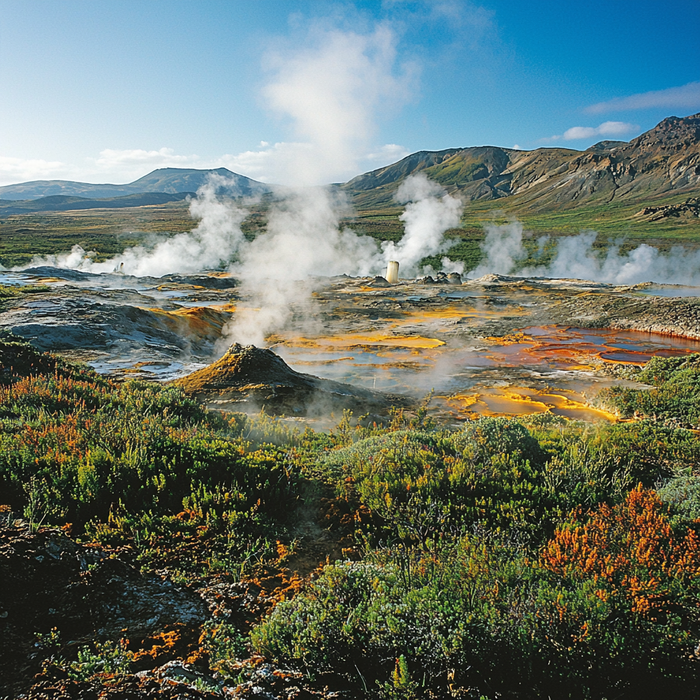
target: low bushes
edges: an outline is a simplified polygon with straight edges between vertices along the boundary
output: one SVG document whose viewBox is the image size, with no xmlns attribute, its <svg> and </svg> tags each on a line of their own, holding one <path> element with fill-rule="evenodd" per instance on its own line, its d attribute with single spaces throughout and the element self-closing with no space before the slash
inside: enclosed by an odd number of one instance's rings
<svg viewBox="0 0 700 700">
<path fill-rule="evenodd" d="M 166 570 L 177 584 L 215 575 L 232 582 L 270 567 L 291 544 L 299 516 L 312 531 L 319 524 L 341 530 L 353 559 L 323 565 L 294 598 L 283 601 L 247 635 L 226 618 L 205 624 L 200 641 L 215 671 L 234 678 L 250 646 L 304 673 L 307 681 L 349 690 L 357 697 L 412 698 L 459 697 L 481 699 L 692 697 L 700 693 L 700 471 L 700 442 L 694 432 L 676 426 L 693 424 L 697 359 L 653 360 L 639 375 L 657 387 L 650 392 L 609 391 L 605 399 L 650 419 L 596 427 L 540 416 L 520 421 L 485 417 L 457 431 L 437 430 L 423 414 L 412 425 L 400 414 L 390 429 L 354 427 L 347 415 L 331 433 L 293 433 L 271 419 L 211 415 L 176 390 L 137 382 L 117 384 L 19 345 L 0 345 L 14 369 L 0 373 L 0 480 L 5 508 L 24 512 L 31 523 L 72 524 L 75 535 L 127 549 L 145 570 Z M 92 674 L 92 655 L 76 661 Z"/>
<path fill-rule="evenodd" d="M 653 492 L 637 488 L 616 506 L 601 505 L 589 515 L 573 516 L 535 553 L 501 534 L 481 533 L 465 536 L 433 553 L 385 547 L 363 562 L 329 565 L 301 596 L 279 605 L 252 636 L 257 650 L 316 673 L 335 671 L 359 691 L 366 687 L 386 694 L 398 684 L 411 682 L 411 693 L 423 697 L 430 693 L 444 697 L 456 688 L 469 689 L 469 696 L 587 698 L 648 696 L 649 691 L 698 688 L 697 635 L 694 631 L 700 590 L 700 541 L 694 527 L 674 531 L 662 503 Z"/>
</svg>

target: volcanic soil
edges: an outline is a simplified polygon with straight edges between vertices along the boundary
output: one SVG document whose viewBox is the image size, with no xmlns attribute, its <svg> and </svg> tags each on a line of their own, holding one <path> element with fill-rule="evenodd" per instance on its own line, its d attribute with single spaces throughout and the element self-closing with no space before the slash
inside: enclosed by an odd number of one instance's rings
<svg viewBox="0 0 700 700">
<path fill-rule="evenodd" d="M 221 358 L 212 364 L 173 382 L 187 393 L 211 408 L 234 410 L 264 410 L 271 414 L 321 417 L 338 410 L 350 410 L 357 414 L 374 413 L 386 416 L 392 407 L 409 407 L 412 402 L 404 396 L 387 394 L 354 387 L 350 385 L 297 372 L 289 367 L 280 357 L 270 350 L 234 343 Z"/>
<path fill-rule="evenodd" d="M 206 620 L 228 619 L 244 630 L 278 602 L 285 581 L 279 575 L 269 581 L 243 581 L 235 584 L 212 575 L 195 587 L 178 585 L 163 576 L 142 574 L 129 561 L 128 549 L 106 549 L 96 545 L 80 545 L 58 529 L 42 528 L 35 532 L 23 520 L 0 524 L 0 697 L 44 700 L 51 698 L 78 700 L 149 698 L 188 700 L 221 697 L 220 690 L 207 687 L 215 682 L 207 672 L 207 654 L 201 647 L 202 624 Z M 95 639 L 122 639 L 121 645 L 131 653 L 135 668 L 131 673 L 116 675 L 102 674 L 106 682 L 72 679 L 59 665 L 50 663 L 56 654 L 69 655 Z M 303 687 L 299 674 L 272 666 L 258 657 L 251 660 L 249 678 L 228 688 L 230 698 L 275 697 L 306 699 L 326 697 L 325 693 Z M 60 629 L 62 636 L 35 635 L 37 629 Z"/>
</svg>

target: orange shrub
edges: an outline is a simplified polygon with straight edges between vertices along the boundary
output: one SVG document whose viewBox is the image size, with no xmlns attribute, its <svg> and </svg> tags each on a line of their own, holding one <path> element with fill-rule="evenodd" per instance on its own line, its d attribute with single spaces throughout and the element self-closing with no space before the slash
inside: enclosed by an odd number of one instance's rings
<svg viewBox="0 0 700 700">
<path fill-rule="evenodd" d="M 614 596 L 630 601 L 633 611 L 654 619 L 676 606 L 671 592 L 683 583 L 683 589 L 689 592 L 690 584 L 700 575 L 700 538 L 695 530 L 689 528 L 682 532 L 674 532 L 664 506 L 653 490 L 645 490 L 640 485 L 629 493 L 624 502 L 614 508 L 603 504 L 586 521 L 567 525 L 557 530 L 554 537 L 544 548 L 540 559 L 544 567 L 563 577 L 575 579 L 593 579 L 600 586 L 596 594 L 604 601 Z"/>
</svg>

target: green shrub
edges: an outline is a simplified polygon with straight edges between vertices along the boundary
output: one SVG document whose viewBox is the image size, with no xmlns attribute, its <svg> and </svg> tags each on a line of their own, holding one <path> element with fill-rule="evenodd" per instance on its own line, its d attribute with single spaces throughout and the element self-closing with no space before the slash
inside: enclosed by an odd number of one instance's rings
<svg viewBox="0 0 700 700">
<path fill-rule="evenodd" d="M 579 700 L 609 697 L 638 697 L 670 691 L 687 698 L 700 690 L 700 670 L 693 651 L 698 639 L 691 630 L 700 591 L 700 541 L 690 530 L 673 535 L 655 497 L 636 491 L 636 497 L 612 509 L 605 504 L 589 520 L 560 529 L 539 557 L 503 533 L 476 533 L 430 554 L 394 546 L 377 552 L 368 561 L 330 565 L 297 598 L 280 604 L 250 636 L 256 650 L 309 673 L 335 673 L 356 693 L 377 691 L 394 698 L 399 688 L 418 697 L 450 697 L 453 692 L 509 698 L 570 698 Z M 612 565 L 601 542 L 608 542 Z M 597 549 L 593 531 L 603 537 Z M 655 538 L 651 545 L 644 543 L 649 535 Z"/>
<path fill-rule="evenodd" d="M 644 390 L 634 389 L 626 387 L 612 387 L 601 392 L 598 398 L 599 403 L 607 406 L 624 418 L 643 417 L 674 427 L 697 427 L 700 422 L 700 353 L 682 357 L 670 358 L 653 357 L 644 367 L 637 377 L 639 381 L 651 384 L 652 388 Z"/>
<path fill-rule="evenodd" d="M 688 521 L 693 521 L 700 520 L 700 476 L 694 475 L 683 475 L 670 480 L 662 487 L 658 491 L 658 495 L 661 501 L 669 505 L 676 514 L 682 519 Z"/>
<path fill-rule="evenodd" d="M 491 527 L 516 527 L 540 536 L 546 531 L 549 511 L 554 502 L 545 487 L 538 469 L 544 463 L 545 455 L 526 428 L 513 420 L 485 418 L 456 433 L 428 433 L 416 431 L 398 431 L 366 439 L 330 453 L 325 459 L 326 470 L 338 486 L 338 496 L 350 501 L 356 500 L 374 516 L 365 522 L 374 542 L 390 543 L 396 541 L 430 547 L 448 533 L 463 532 L 479 521 Z"/>
<path fill-rule="evenodd" d="M 254 420 L 210 414 L 175 388 L 139 382 L 114 383 L 36 352 L 23 345 L 8 347 L 0 345 L 18 366 L 52 370 L 8 376 L 0 386 L 0 481 L 4 503 L 17 512 L 24 512 L 31 526 L 72 523 L 75 535 L 84 534 L 105 544 L 135 544 L 143 566 L 154 569 L 165 561 L 182 572 L 201 574 L 214 565 L 237 576 L 274 554 L 276 537 L 282 537 L 296 505 L 302 483 L 301 462 L 293 445 L 277 446 L 260 442 L 260 437 L 289 435 L 264 418 Z"/>
<path fill-rule="evenodd" d="M 82 646 L 77 653 L 77 660 L 67 664 L 66 670 L 69 678 L 78 681 L 87 681 L 97 675 L 107 674 L 112 675 L 122 675 L 130 672 L 132 655 L 121 642 L 117 643 L 108 640 L 102 643 L 96 642 L 91 646 Z"/>
</svg>

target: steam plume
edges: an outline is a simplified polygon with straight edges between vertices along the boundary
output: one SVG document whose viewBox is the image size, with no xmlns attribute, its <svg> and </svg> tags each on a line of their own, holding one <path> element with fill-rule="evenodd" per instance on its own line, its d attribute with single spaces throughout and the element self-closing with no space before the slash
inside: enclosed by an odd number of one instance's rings
<svg viewBox="0 0 700 700">
<path fill-rule="evenodd" d="M 405 274 L 411 274 L 423 257 L 446 251 L 449 246 L 443 235 L 447 228 L 458 225 L 462 206 L 460 201 L 445 193 L 444 189 L 421 175 L 409 177 L 398 191 L 400 201 L 409 202 L 401 218 L 405 223 L 405 233 L 398 244 L 386 243 L 380 248 L 372 238 L 358 235 L 351 230 L 340 226 L 340 217 L 350 211 L 342 196 L 323 187 L 289 191 L 286 196 L 274 206 L 269 215 L 267 232 L 241 248 L 238 262 L 230 270 L 242 283 L 242 291 L 251 301 L 251 309 L 238 315 L 226 330 L 227 340 L 260 345 L 268 334 L 288 328 L 290 323 L 299 324 L 300 320 L 308 325 L 317 313 L 310 293 L 319 284 L 311 279 L 317 275 L 330 276 L 342 274 L 361 276 L 383 273 L 389 259 L 399 261 Z"/>
<path fill-rule="evenodd" d="M 370 139 L 375 133 L 378 113 L 390 104 L 394 110 L 408 99 L 414 71 L 410 64 L 397 65 L 396 35 L 388 25 L 379 25 L 369 32 L 346 31 L 314 21 L 297 46 L 268 52 L 265 63 L 273 76 L 262 93 L 273 110 L 292 120 L 294 134 L 299 141 L 278 146 L 270 154 L 275 175 L 284 182 L 307 185 L 347 179 L 357 173 L 358 159 L 367 151 Z"/>
<path fill-rule="evenodd" d="M 229 264 L 244 239 L 240 226 L 247 214 L 246 210 L 236 205 L 229 199 L 217 196 L 217 190 L 231 186 L 226 179 L 214 174 L 200 190 L 190 204 L 190 215 L 200 221 L 192 231 L 161 240 L 152 247 L 136 246 L 105 262 L 94 262 L 92 253 L 87 253 L 79 246 L 74 246 L 69 254 L 33 258 L 29 266 L 46 265 L 95 273 L 102 273 L 118 271 L 128 275 L 158 277 L 172 273 L 193 273 L 208 269 L 216 269 Z"/>
<path fill-rule="evenodd" d="M 311 293 L 317 285 L 311 278 L 319 275 L 330 276 L 338 274 L 363 275 L 370 274 L 377 265 L 378 247 L 373 239 L 357 235 L 349 229 L 340 227 L 340 216 L 346 208 L 341 198 L 335 197 L 325 187 L 289 191 L 283 199 L 273 205 L 269 213 L 267 231 L 241 249 L 238 263 L 231 266 L 231 272 L 242 282 L 242 294 L 250 299 L 251 308 L 238 314 L 226 330 L 226 340 L 261 345 L 269 333 L 285 329 L 294 317 L 304 319 L 307 324 L 315 315 Z"/>
<path fill-rule="evenodd" d="M 695 285 L 700 285 L 700 250 L 689 251 L 677 245 L 666 254 L 647 244 L 642 244 L 628 252 L 620 253 L 621 243 L 613 244 L 604 254 L 596 251 L 594 245 L 598 234 L 594 231 L 586 231 L 574 236 L 559 238 L 551 262 L 547 265 L 522 267 L 521 263 L 528 255 L 523 243 L 523 227 L 518 221 L 501 226 L 488 226 L 486 236 L 482 246 L 483 262 L 470 273 L 470 277 L 478 277 L 488 273 L 529 277 L 574 278 L 622 285 L 649 282 Z M 543 237 L 537 240 L 540 255 L 549 237 Z"/>
<path fill-rule="evenodd" d="M 397 191 L 396 200 L 402 203 L 408 203 L 404 212 L 399 218 L 405 225 L 405 233 L 399 243 L 385 242 L 382 246 L 384 261 L 397 260 L 405 274 L 415 274 L 417 265 L 424 257 L 445 252 L 451 246 L 451 242 L 444 238 L 444 232 L 448 229 L 459 225 L 462 208 L 461 201 L 447 194 L 441 186 L 420 173 L 407 178 Z"/>
</svg>

